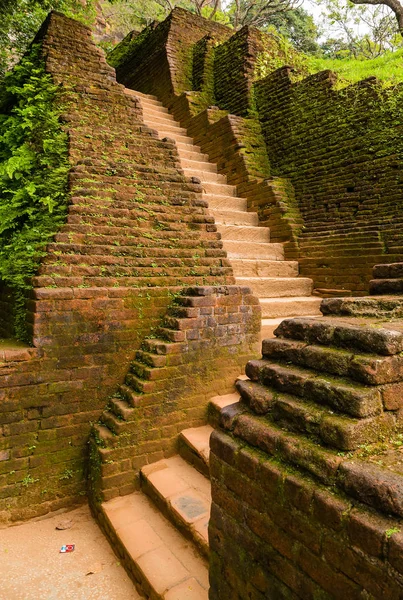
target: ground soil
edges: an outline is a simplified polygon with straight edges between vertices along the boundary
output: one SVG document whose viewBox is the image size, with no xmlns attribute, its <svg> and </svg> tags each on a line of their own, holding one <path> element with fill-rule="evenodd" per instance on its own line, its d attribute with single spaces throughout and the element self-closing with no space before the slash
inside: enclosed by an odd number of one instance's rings
<svg viewBox="0 0 403 600">
<path fill-rule="evenodd" d="M 43 520 L 33 521 L 5 529 L 0 529 L 0 600 L 60 600 L 64 598 L 75 600 L 138 600 L 140 597 L 100 529 L 92 517 L 87 505 L 69 512 L 60 514 Z M 60 548 L 65 544 L 75 544 L 75 551 L 69 554 L 60 554 Z M 56 530 L 57 525 L 69 525 L 72 520 L 71 527 L 64 530 Z"/>
</svg>

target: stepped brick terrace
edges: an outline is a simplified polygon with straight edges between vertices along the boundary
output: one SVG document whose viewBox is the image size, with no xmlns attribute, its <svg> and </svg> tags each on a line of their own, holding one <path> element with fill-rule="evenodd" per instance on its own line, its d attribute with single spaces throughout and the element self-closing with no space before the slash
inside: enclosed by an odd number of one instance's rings
<svg viewBox="0 0 403 600">
<path fill-rule="evenodd" d="M 140 594 L 151 600 L 400 600 L 403 596 L 403 277 L 400 127 L 402 104 L 385 97 L 372 78 L 341 91 L 330 71 L 307 77 L 285 64 L 261 78 L 257 67 L 264 53 L 280 52 L 272 38 L 249 26 L 237 32 L 176 7 L 165 21 L 128 36 L 106 56 L 93 40 L 88 27 L 52 11 L 33 41 L 64 106 L 59 126 L 68 136 L 68 205 L 65 219 L 46 249 L 21 305 L 14 288 L 0 281 L 0 521 L 5 526 L 88 502 L 95 517 Z M 27 335 L 24 343 L 16 339 L 22 307 Z M 2 112 L 12 112 L 16 99 L 3 98 Z"/>
</svg>

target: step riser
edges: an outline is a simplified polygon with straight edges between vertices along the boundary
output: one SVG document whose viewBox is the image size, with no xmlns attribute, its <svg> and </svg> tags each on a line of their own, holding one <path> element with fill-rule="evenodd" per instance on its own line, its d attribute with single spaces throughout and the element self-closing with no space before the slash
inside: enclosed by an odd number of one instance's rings
<svg viewBox="0 0 403 600">
<path fill-rule="evenodd" d="M 221 183 L 226 184 L 226 177 L 222 175 L 213 172 L 200 170 L 196 170 L 192 168 L 183 168 L 184 173 L 188 177 L 197 177 L 203 183 Z"/>
<path fill-rule="evenodd" d="M 313 297 L 309 297 L 306 301 L 302 301 L 296 298 L 279 302 L 275 300 L 271 301 L 268 299 L 261 303 L 262 314 L 262 318 L 299 317 L 297 316 L 314 315 L 321 316 L 319 308 L 320 307 L 321 299 Z"/>
<path fill-rule="evenodd" d="M 233 259 L 231 263 L 236 277 L 298 277 L 298 263 L 294 261 L 250 261 Z"/>
<path fill-rule="evenodd" d="M 287 279 L 285 280 L 280 279 L 250 278 L 242 278 L 236 277 L 236 281 L 239 285 L 251 287 L 254 294 L 261 298 L 281 298 L 310 296 L 312 284 L 311 280 L 302 278 Z"/>
<path fill-rule="evenodd" d="M 246 212 L 247 206 L 247 201 L 241 198 L 230 196 L 221 196 L 217 195 L 207 194 L 203 192 L 202 197 L 209 203 L 209 207 L 212 211 L 219 210 L 231 210 L 243 212 Z"/>
<path fill-rule="evenodd" d="M 235 196 L 235 186 L 228 185 L 219 183 L 205 182 L 202 187 L 205 194 L 221 195 L 228 196 Z"/>
<path fill-rule="evenodd" d="M 185 159 L 185 158 L 181 159 L 181 164 L 184 169 L 191 169 L 197 171 L 209 172 L 213 173 L 217 173 L 217 166 L 212 163 L 194 160 Z"/>
<path fill-rule="evenodd" d="M 257 243 L 227 240 L 223 240 L 224 249 L 227 251 L 228 257 L 231 261 L 234 258 L 240 259 L 244 258 L 249 259 L 255 259 L 276 260 L 280 261 L 284 260 L 284 249 L 282 244 L 272 243 Z"/>
<path fill-rule="evenodd" d="M 223 240 L 238 241 L 244 242 L 261 243 L 270 243 L 270 236 L 268 228 L 261 227 L 253 227 L 225 225 L 217 224 L 217 228 L 221 235 Z"/>
<path fill-rule="evenodd" d="M 216 223 L 219 225 L 245 226 L 254 227 L 258 227 L 258 217 L 256 213 L 248 213 L 248 212 L 224 210 L 210 209 L 215 218 Z"/>
</svg>

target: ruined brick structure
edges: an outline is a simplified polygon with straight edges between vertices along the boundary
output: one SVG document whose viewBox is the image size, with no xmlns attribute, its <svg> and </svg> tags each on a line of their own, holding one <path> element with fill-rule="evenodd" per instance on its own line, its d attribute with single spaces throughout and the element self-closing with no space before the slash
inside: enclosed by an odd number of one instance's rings
<svg viewBox="0 0 403 600">
<path fill-rule="evenodd" d="M 251 360 L 245 369 L 250 381 L 237 381 L 241 401 L 222 409 L 220 420 L 222 430 L 212 434 L 210 465 L 213 504 L 210 522 L 210 598 L 302 599 L 315 598 L 381 598 L 400 599 L 403 592 L 402 479 L 401 456 L 402 434 L 402 322 L 385 323 L 386 317 L 401 318 L 402 297 L 373 297 L 360 299 L 327 299 L 321 305 L 326 318 L 284 320 L 276 332 L 276 338 L 263 341 L 262 360 Z M 374 270 L 377 278 L 370 286 L 379 294 L 386 285 L 401 286 L 401 266 L 380 265 Z"/>
<path fill-rule="evenodd" d="M 34 350 L 6 346 L 1 351 L 0 384 L 1 413 L 0 511 L 3 520 L 25 518 L 80 501 L 86 493 L 88 438 L 92 423 L 98 420 L 110 397 L 123 382 L 132 361 L 144 338 L 161 324 L 167 308 L 181 288 L 200 285 L 225 286 L 234 282 L 231 268 L 226 258 L 212 218 L 199 198 L 200 184 L 190 182 L 179 169 L 176 150 L 173 143 L 161 141 L 144 125 L 137 100 L 125 94 L 100 51 L 92 41 L 88 28 L 52 12 L 35 41 L 42 44 L 47 69 L 65 89 L 71 170 L 69 175 L 71 199 L 66 223 L 49 246 L 38 275 L 34 278 L 28 316 Z M 259 327 L 259 313 L 256 299 L 249 312 L 239 313 L 237 340 L 230 326 L 210 357 L 225 357 L 225 374 L 218 369 L 207 375 L 207 384 L 192 394 L 197 397 L 198 413 L 191 416 L 191 393 L 187 392 L 188 406 L 169 417 L 161 410 L 161 418 L 172 427 L 166 431 L 166 445 L 171 447 L 181 423 L 200 420 L 203 394 L 229 387 L 255 345 Z M 2 289 L 2 335 L 9 337 L 13 297 Z M 251 303 L 248 289 L 238 289 L 238 303 Z M 177 382 L 177 395 L 187 388 L 184 374 Z M 225 296 L 232 288 L 222 287 L 220 293 Z M 173 412 L 174 401 L 165 412 Z M 197 353 L 197 341 L 192 350 Z"/>
<path fill-rule="evenodd" d="M 2 523 L 37 516 L 88 499 L 96 517 L 139 590 L 154 600 L 264 600 L 399 599 L 403 598 L 402 530 L 403 507 L 401 466 L 403 391 L 402 264 L 388 264 L 400 259 L 400 191 L 401 151 L 396 122 L 401 106 L 370 80 L 338 92 L 328 71 L 305 79 L 283 65 L 285 56 L 275 40 L 249 27 L 236 32 L 176 8 L 165 21 L 130 35 L 105 58 L 85 26 L 52 12 L 37 35 L 47 71 L 60 87 L 69 142 L 69 203 L 66 221 L 47 248 L 26 304 L 31 346 L 14 341 L 15 301 L 11 290 L 0 284 L 0 519 Z M 360 296 L 321 299 L 311 295 L 312 279 L 317 287 L 349 288 Z M 259 333 L 264 337 L 260 359 Z"/>
<path fill-rule="evenodd" d="M 270 226 L 273 240 L 285 242 L 286 258 L 299 258 L 302 275 L 313 278 L 316 288 L 347 289 L 359 294 L 367 293 L 372 266 L 388 257 L 387 262 L 400 261 L 402 256 L 400 195 L 401 188 L 400 87 L 388 92 L 373 78 L 341 89 L 337 87 L 335 74 L 328 71 L 302 79 L 304 75 L 288 67 L 278 69 L 258 81 L 261 55 L 280 52 L 272 41 L 253 28 L 246 27 L 236 33 L 176 9 L 165 22 L 138 39 L 126 56 L 118 48 L 117 80 L 134 89 L 156 95 L 171 111 L 218 167 L 218 171 L 238 186 L 238 193 L 248 199 L 249 210 L 258 210 L 261 224 Z M 116 60 L 113 52 L 110 59 L 114 65 Z"/>
</svg>

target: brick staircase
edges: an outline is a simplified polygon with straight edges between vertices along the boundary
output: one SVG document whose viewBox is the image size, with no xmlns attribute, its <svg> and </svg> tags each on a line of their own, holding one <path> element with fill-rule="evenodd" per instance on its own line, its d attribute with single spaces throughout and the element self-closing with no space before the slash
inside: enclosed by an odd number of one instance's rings
<svg viewBox="0 0 403 600">
<path fill-rule="evenodd" d="M 212 398 L 209 405 L 209 424 L 198 427 L 192 427 L 181 431 L 179 438 L 179 454 L 144 466 L 141 470 L 141 491 L 115 498 L 102 504 L 99 518 L 108 536 L 140 591 L 153 600 L 207 600 L 209 587 L 208 574 L 208 525 L 210 516 L 211 496 L 209 476 L 209 439 L 214 427 L 218 424 L 221 408 L 238 401 L 239 395 L 235 393 Z"/>
<path fill-rule="evenodd" d="M 268 227 L 258 227 L 258 215 L 254 212 L 247 212 L 247 199 L 236 196 L 236 186 L 228 185 L 226 176 L 217 173 L 217 166 L 209 161 L 208 155 L 202 153 L 199 148 L 163 106 L 156 97 L 127 89 L 126 94 L 139 97 L 142 107 L 144 120 L 147 125 L 158 132 L 160 138 L 168 138 L 174 140 L 179 154 L 181 166 L 186 176 L 196 178 L 201 182 L 203 190 L 202 198 L 207 201 L 210 212 L 214 217 L 238 285 L 249 286 L 255 295 L 259 297 L 262 310 L 262 338 L 270 336 L 283 317 L 310 315 L 320 315 L 319 309 L 320 299 L 311 295 L 312 289 L 312 280 L 308 278 L 298 277 L 298 261 L 284 261 L 284 249 L 282 243 L 270 243 L 270 233 Z"/>
</svg>

